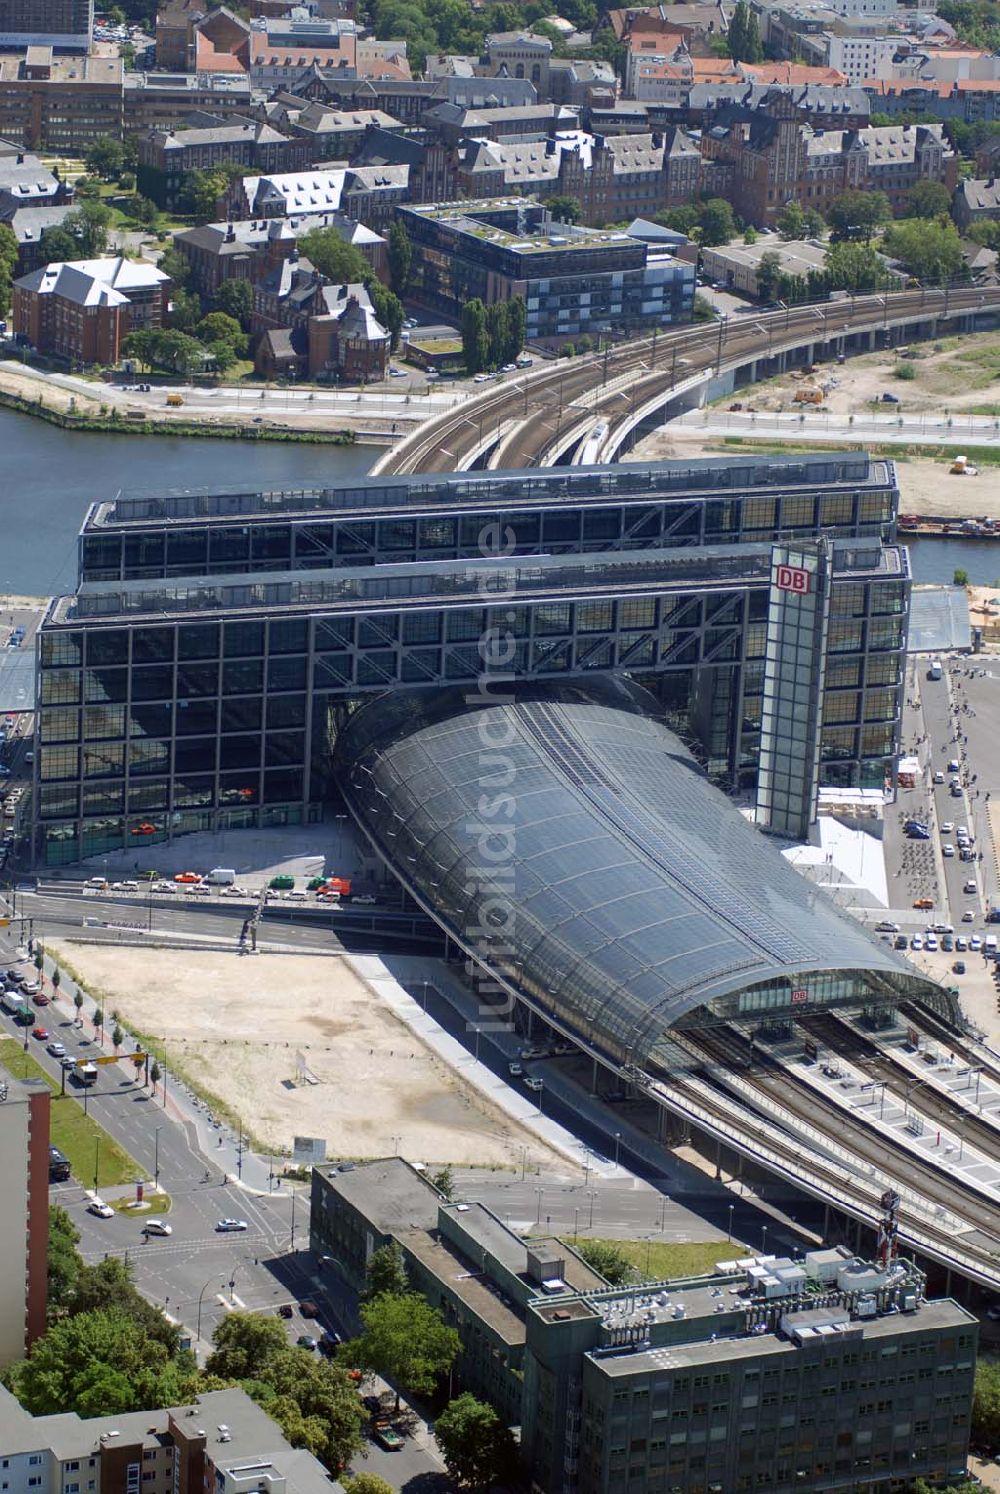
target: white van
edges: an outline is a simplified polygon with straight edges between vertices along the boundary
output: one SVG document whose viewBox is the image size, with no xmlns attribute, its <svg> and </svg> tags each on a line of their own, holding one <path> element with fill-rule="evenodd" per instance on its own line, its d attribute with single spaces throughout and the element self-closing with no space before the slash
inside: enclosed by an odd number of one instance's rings
<svg viewBox="0 0 1000 1494">
<path fill-rule="evenodd" d="M 932 660 L 928 670 L 928 678 L 931 680 L 940 680 L 943 674 L 941 661 L 937 660 Z"/>
<path fill-rule="evenodd" d="M 236 880 L 236 870 L 231 868 L 217 867 L 209 871 L 202 879 L 203 883 L 220 886 L 228 886 L 234 884 Z"/>
<path fill-rule="evenodd" d="M 996 935 L 987 935 L 984 940 L 984 953 L 989 956 L 996 957 L 998 946 L 998 941 Z"/>
</svg>

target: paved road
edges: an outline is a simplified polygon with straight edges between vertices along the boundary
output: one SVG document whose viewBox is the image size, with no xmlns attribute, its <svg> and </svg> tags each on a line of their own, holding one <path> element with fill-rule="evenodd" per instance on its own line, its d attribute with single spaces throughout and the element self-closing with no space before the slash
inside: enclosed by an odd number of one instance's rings
<svg viewBox="0 0 1000 1494">
<path fill-rule="evenodd" d="M 856 415 L 852 417 L 836 415 L 814 408 L 798 412 L 728 412 L 716 406 L 682 415 L 674 422 L 681 430 L 715 436 L 740 435 L 784 440 L 826 442 L 872 440 L 881 444 L 952 445 L 960 448 L 968 444 L 987 446 L 1000 445 L 1000 420 L 985 416 L 939 417 L 898 413 Z"/>
</svg>

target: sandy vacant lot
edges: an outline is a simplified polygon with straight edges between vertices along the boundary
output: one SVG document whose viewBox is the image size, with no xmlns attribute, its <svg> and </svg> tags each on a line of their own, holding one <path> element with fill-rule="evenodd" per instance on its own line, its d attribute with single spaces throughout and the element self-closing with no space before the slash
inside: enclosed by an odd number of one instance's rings
<svg viewBox="0 0 1000 1494">
<path fill-rule="evenodd" d="M 420 1042 L 342 959 L 262 954 L 245 960 L 228 953 L 121 948 L 68 944 L 64 955 L 93 991 L 105 993 L 107 1005 L 144 1034 L 166 1040 L 169 1061 L 179 1063 L 193 1080 L 231 1107 L 263 1145 L 290 1151 L 294 1134 L 324 1137 L 330 1155 L 359 1158 L 388 1155 L 393 1149 L 393 1136 L 403 1136 L 407 1154 L 433 1164 L 456 1163 L 498 1165 L 517 1162 L 525 1145 L 530 1159 L 551 1166 L 555 1158 L 534 1136 L 497 1109 Z M 296 1084 L 296 1052 L 301 1052 L 318 1084 Z"/>
</svg>

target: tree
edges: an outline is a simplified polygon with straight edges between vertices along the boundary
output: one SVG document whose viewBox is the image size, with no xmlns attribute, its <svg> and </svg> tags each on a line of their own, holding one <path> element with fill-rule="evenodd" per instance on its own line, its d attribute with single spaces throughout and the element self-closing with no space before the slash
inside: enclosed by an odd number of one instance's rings
<svg viewBox="0 0 1000 1494">
<path fill-rule="evenodd" d="M 466 369 L 469 374 L 474 374 L 482 370 L 487 364 L 489 351 L 487 335 L 486 309 L 480 298 L 474 298 L 464 304 L 462 318 L 462 337 L 464 358 Z"/>
<path fill-rule="evenodd" d="M 599 1240 L 586 1240 L 577 1243 L 576 1248 L 583 1259 L 612 1285 L 619 1285 L 632 1278 L 632 1267 L 624 1253 L 611 1242 Z"/>
<path fill-rule="evenodd" d="M 84 1000 L 83 993 L 78 989 L 76 989 L 73 996 L 73 1002 L 77 1016 L 77 1022 L 81 1021 L 80 1013 L 84 1004 Z"/>
<path fill-rule="evenodd" d="M 217 308 L 238 322 L 243 332 L 248 332 L 253 308 L 253 288 L 248 280 L 234 278 L 223 282 L 216 294 L 215 303 Z"/>
<path fill-rule="evenodd" d="M 859 190 L 848 190 L 833 200 L 827 213 L 827 219 L 835 240 L 860 240 L 869 244 L 877 229 L 891 219 L 891 210 L 888 199 L 884 193 Z"/>
<path fill-rule="evenodd" d="M 377 1474 L 369 1472 L 363 1472 L 348 1479 L 345 1475 L 341 1475 L 341 1480 L 349 1494 L 395 1494 L 394 1486 Z"/>
<path fill-rule="evenodd" d="M 508 335 L 509 339 L 506 351 L 506 361 L 514 361 L 523 351 L 526 338 L 526 305 L 523 297 L 515 296 L 508 304 Z"/>
<path fill-rule="evenodd" d="M 19 250 L 15 233 L 7 223 L 0 223 L 0 317 L 6 316 L 10 306 L 12 285 L 17 263 Z"/>
<path fill-rule="evenodd" d="M 408 284 L 412 259 L 412 247 L 404 224 L 400 219 L 396 219 L 390 229 L 388 243 L 388 260 L 392 290 L 399 296 L 404 295 Z"/>
<path fill-rule="evenodd" d="M 48 1306 L 50 1314 L 66 1307 L 72 1297 L 80 1271 L 82 1262 L 76 1250 L 80 1235 L 66 1210 L 56 1205 L 49 1205 L 48 1273 Z"/>
<path fill-rule="evenodd" d="M 218 1323 L 213 1334 L 213 1351 L 204 1365 L 207 1371 L 226 1380 L 263 1380 L 269 1365 L 277 1353 L 288 1349 L 287 1335 L 281 1320 L 256 1313 L 237 1312 L 229 1314 Z"/>
<path fill-rule="evenodd" d="M 195 170 L 188 174 L 180 194 L 180 204 L 183 210 L 194 218 L 197 223 L 211 222 L 217 217 L 220 202 L 227 190 L 229 177 L 222 171 Z"/>
<path fill-rule="evenodd" d="M 208 344 L 206 350 L 211 356 L 215 370 L 220 374 L 225 374 L 230 370 L 240 361 L 238 353 L 230 341 L 221 339 Z"/>
<path fill-rule="evenodd" d="M 298 240 L 300 255 L 309 260 L 318 272 L 336 284 L 364 283 L 370 272 L 370 267 L 360 250 L 343 239 L 335 228 L 312 229 Z"/>
<path fill-rule="evenodd" d="M 370 1301 L 384 1294 L 403 1295 L 410 1289 L 400 1246 L 394 1241 L 373 1252 L 367 1264 L 365 1285 L 362 1295 L 362 1301 Z"/>
<path fill-rule="evenodd" d="M 341 1367 L 315 1358 L 306 1350 L 289 1346 L 281 1321 L 261 1314 L 232 1313 L 217 1326 L 213 1335 L 214 1349 L 205 1366 L 208 1373 L 226 1380 L 238 1380 L 252 1397 L 273 1417 L 293 1446 L 309 1448 L 332 1469 L 343 1467 L 360 1447 L 364 1414 L 353 1382 Z"/>
<path fill-rule="evenodd" d="M 968 571 L 963 568 L 956 568 L 953 573 L 953 584 L 957 586 L 964 587 L 969 586 L 969 576 Z"/>
<path fill-rule="evenodd" d="M 179 289 L 173 293 L 170 305 L 170 313 L 171 327 L 176 331 L 186 334 L 193 334 L 202 316 L 201 300 L 196 292 Z"/>
<path fill-rule="evenodd" d="M 764 56 L 757 19 L 745 0 L 738 0 L 731 17 L 727 38 L 730 56 L 738 62 L 760 63 Z"/>
<path fill-rule="evenodd" d="M 159 206 L 150 198 L 137 193 L 129 198 L 129 211 L 133 220 L 143 226 L 152 229 L 156 227 L 159 220 Z"/>
<path fill-rule="evenodd" d="M 124 1034 L 120 1025 L 115 1024 L 112 1034 L 112 1041 L 114 1049 L 116 1053 L 121 1046 L 124 1040 Z"/>
<path fill-rule="evenodd" d="M 492 366 L 499 366 L 505 359 L 505 352 L 508 336 L 508 317 L 507 302 L 494 302 L 486 307 L 487 361 Z"/>
<path fill-rule="evenodd" d="M 447 1165 L 431 1177 L 432 1184 L 447 1200 L 451 1201 L 454 1191 L 454 1177 L 451 1167 Z"/>
<path fill-rule="evenodd" d="M 460 1340 L 456 1331 L 444 1323 L 440 1315 L 419 1293 L 409 1292 L 403 1294 L 383 1294 L 361 1305 L 360 1313 L 364 1329 L 359 1338 L 339 1348 L 338 1357 L 358 1367 L 379 1373 L 397 1386 L 397 1407 L 400 1387 L 410 1393 L 428 1395 L 432 1393 L 439 1378 L 447 1373 L 460 1349 Z"/>
<path fill-rule="evenodd" d="M 150 1081 L 154 1089 L 159 1082 L 162 1076 L 162 1071 L 158 1061 L 154 1059 L 150 1067 L 149 1073 Z"/>
<path fill-rule="evenodd" d="M 161 1342 L 148 1336 L 136 1321 L 115 1309 L 84 1312 L 51 1325 L 45 1335 L 34 1344 L 30 1358 L 13 1366 L 8 1372 L 8 1384 L 23 1406 L 35 1416 L 74 1411 L 83 1418 L 159 1408 L 187 1399 L 197 1380 L 192 1356 L 172 1356 Z"/>
<path fill-rule="evenodd" d="M 108 1257 L 93 1265 L 81 1264 L 73 1294 L 68 1306 L 71 1315 L 101 1311 L 114 1311 L 134 1321 L 146 1337 L 160 1344 L 173 1356 L 178 1352 L 180 1341 L 179 1329 L 168 1321 L 161 1311 L 140 1294 L 134 1284 L 131 1268 L 119 1258 Z"/>
<path fill-rule="evenodd" d="M 460 1484 L 476 1487 L 489 1487 L 496 1483 L 505 1482 L 513 1475 L 516 1464 L 516 1453 L 513 1435 L 492 1406 L 478 1400 L 469 1393 L 463 1393 L 453 1400 L 441 1414 L 436 1423 L 435 1436 L 450 1476 Z"/>
<path fill-rule="evenodd" d="M 921 219 L 905 219 L 889 225 L 884 235 L 883 248 L 891 256 L 896 259 L 909 274 L 926 283 L 943 283 L 959 275 L 964 266 L 960 236 L 954 223 Z"/>
<path fill-rule="evenodd" d="M 41 246 L 47 262 L 51 262 L 100 257 L 107 248 L 111 216 L 109 210 L 100 201 L 83 201 L 78 208 L 68 214 L 60 225 L 46 229 L 42 234 Z"/>
<path fill-rule="evenodd" d="M 391 348 L 393 352 L 399 345 L 405 313 L 403 305 L 396 294 L 389 290 L 376 279 L 372 278 L 369 283 L 367 289 L 377 320 L 391 334 Z"/>
<path fill-rule="evenodd" d="M 871 291 L 884 284 L 886 277 L 886 267 L 876 250 L 869 245 L 846 241 L 829 245 L 824 256 L 824 273 L 828 289 L 845 289 L 856 293 Z"/>
<path fill-rule="evenodd" d="M 735 237 L 737 231 L 735 219 L 732 208 L 728 202 L 721 198 L 713 198 L 705 202 L 699 213 L 699 224 L 701 228 L 701 242 L 706 247 L 726 245 Z"/>
<path fill-rule="evenodd" d="M 987 1448 L 992 1455 L 1000 1446 L 1000 1361 L 980 1357 L 976 1363 L 974 1394 L 970 1429 L 973 1443 Z"/>
<path fill-rule="evenodd" d="M 238 321 L 223 311 L 216 311 L 208 314 L 195 327 L 195 334 L 201 342 L 207 345 L 219 341 L 228 342 L 239 356 L 246 355 L 247 339 Z"/>
<path fill-rule="evenodd" d="M 572 224 L 578 223 L 582 215 L 582 207 L 579 199 L 570 195 L 555 195 L 544 200 L 544 205 L 556 221 Z"/>
<path fill-rule="evenodd" d="M 108 180 L 118 175 L 123 168 L 124 158 L 123 148 L 119 141 L 110 136 L 102 136 L 91 145 L 84 157 L 84 162 L 89 173 Z"/>
<path fill-rule="evenodd" d="M 71 261 L 78 257 L 79 249 L 77 241 L 67 229 L 57 225 L 44 229 L 40 241 L 41 254 L 46 263 L 57 263 Z"/>
<path fill-rule="evenodd" d="M 942 183 L 929 180 L 924 180 L 917 183 L 907 194 L 907 204 L 904 216 L 908 218 L 934 219 L 949 214 L 951 205 L 951 194 Z"/>
<path fill-rule="evenodd" d="M 34 967 L 40 974 L 44 966 L 44 947 L 40 944 L 36 946 L 33 958 Z"/>
<path fill-rule="evenodd" d="M 92 1022 L 96 1032 L 102 1030 L 104 1023 L 104 1014 L 102 1008 L 97 1005 L 92 1017 Z"/>
<path fill-rule="evenodd" d="M 766 250 L 762 255 L 758 266 L 757 279 L 758 293 L 763 300 L 770 301 L 775 299 L 777 286 L 782 274 L 780 254 L 775 250 Z"/>
<path fill-rule="evenodd" d="M 164 251 L 158 262 L 158 268 L 169 277 L 175 289 L 183 288 L 186 284 L 190 273 L 190 267 L 188 261 L 175 247 L 171 246 Z"/>
</svg>

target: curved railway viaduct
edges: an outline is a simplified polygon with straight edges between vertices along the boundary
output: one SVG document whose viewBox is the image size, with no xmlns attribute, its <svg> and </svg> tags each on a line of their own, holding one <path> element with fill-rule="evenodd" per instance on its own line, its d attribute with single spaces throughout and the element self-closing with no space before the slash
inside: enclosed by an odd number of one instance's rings
<svg viewBox="0 0 1000 1494">
<path fill-rule="evenodd" d="M 691 325 L 608 348 L 604 353 L 544 367 L 494 385 L 446 413 L 434 417 L 385 453 L 371 471 L 386 474 L 467 470 L 475 466 L 518 469 L 572 460 L 585 451 L 587 461 L 611 461 L 632 443 L 643 424 L 673 404 L 701 404 L 713 382 L 731 375 L 737 383 L 754 383 L 793 364 L 858 354 L 916 339 L 992 326 L 1000 312 L 1000 287 L 923 288 L 878 295 L 857 296 Z"/>
</svg>

